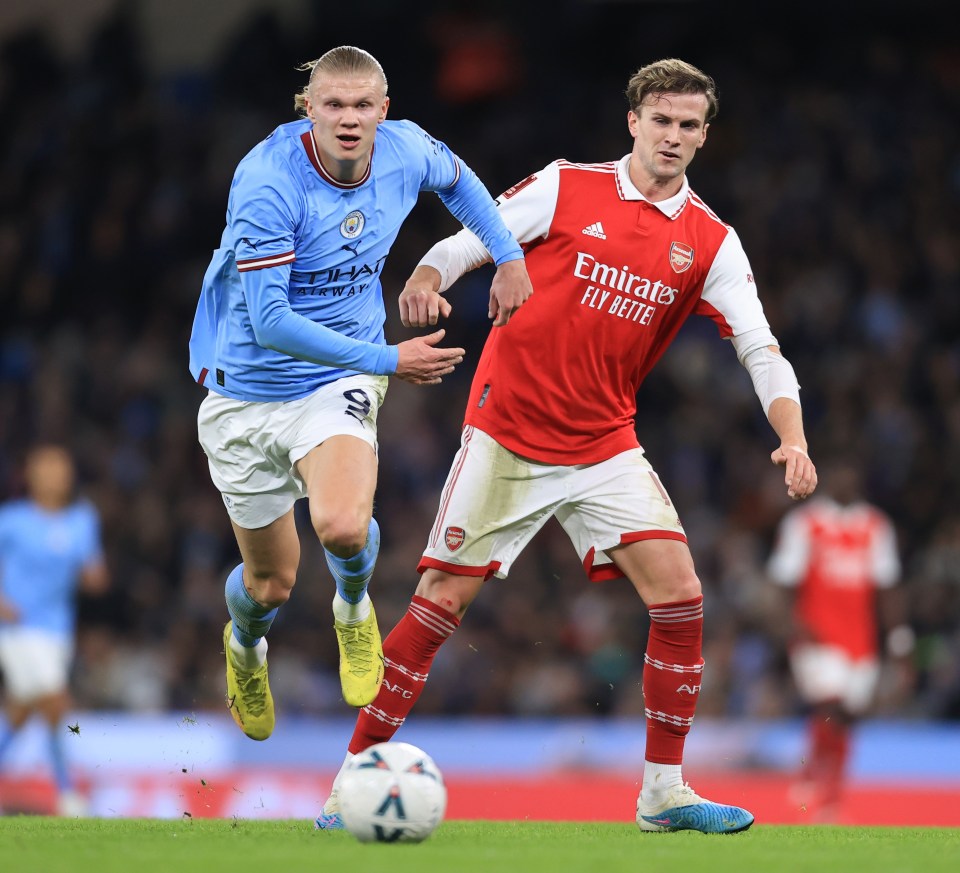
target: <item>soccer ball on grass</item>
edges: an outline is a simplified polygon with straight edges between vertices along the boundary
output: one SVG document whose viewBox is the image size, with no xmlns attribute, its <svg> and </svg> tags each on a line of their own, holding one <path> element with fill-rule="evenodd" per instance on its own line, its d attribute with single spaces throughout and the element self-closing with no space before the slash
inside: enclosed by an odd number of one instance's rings
<svg viewBox="0 0 960 873">
<path fill-rule="evenodd" d="M 374 745 L 354 756 L 347 764 L 339 780 L 338 791 L 344 827 L 362 842 L 419 842 L 429 837 L 442 820 L 446 809 L 447 793 L 439 768 L 427 753 L 413 745 L 401 742 L 387 742 Z"/>
</svg>

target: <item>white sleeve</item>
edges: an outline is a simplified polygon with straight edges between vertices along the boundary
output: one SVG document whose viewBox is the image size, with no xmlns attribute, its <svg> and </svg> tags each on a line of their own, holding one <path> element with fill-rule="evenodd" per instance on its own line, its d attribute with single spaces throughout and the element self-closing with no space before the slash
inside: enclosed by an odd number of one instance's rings
<svg viewBox="0 0 960 873">
<path fill-rule="evenodd" d="M 510 188 L 496 200 L 505 224 L 521 245 L 547 237 L 555 213 L 559 189 L 559 164 L 553 161 L 543 169 Z M 441 276 L 440 292 L 445 291 L 465 273 L 490 261 L 489 253 L 477 237 L 465 229 L 434 244 L 419 263 L 437 269 Z"/>
<path fill-rule="evenodd" d="M 741 364 L 748 370 L 756 393 L 766 415 L 773 400 L 781 397 L 789 398 L 800 404 L 799 387 L 793 367 L 785 358 L 770 351 L 771 346 L 779 348 L 779 343 L 771 331 L 760 302 L 750 263 L 735 231 L 731 227 L 726 238 L 719 248 L 706 280 L 701 298 L 704 305 L 703 310 L 717 321 L 722 334 L 731 339 Z"/>
<path fill-rule="evenodd" d="M 767 565 L 767 572 L 770 578 L 779 585 L 790 587 L 797 585 L 805 573 L 809 562 L 810 545 L 807 526 L 800 512 L 794 511 L 787 514 L 781 522 L 777 532 L 777 541 Z"/>
<path fill-rule="evenodd" d="M 726 237 L 718 250 L 707 276 L 701 298 L 707 313 L 717 321 L 723 335 L 727 337 L 738 337 L 750 332 L 759 338 L 759 332 L 765 330 L 770 342 L 760 341 L 761 345 L 776 345 L 759 299 L 751 266 L 737 234 L 731 227 Z"/>
<path fill-rule="evenodd" d="M 871 566 L 873 577 L 878 588 L 890 588 L 898 583 L 901 573 L 901 563 L 897 547 L 896 533 L 892 523 L 885 517 L 878 528 L 877 534 L 874 539 L 871 557 Z"/>
</svg>

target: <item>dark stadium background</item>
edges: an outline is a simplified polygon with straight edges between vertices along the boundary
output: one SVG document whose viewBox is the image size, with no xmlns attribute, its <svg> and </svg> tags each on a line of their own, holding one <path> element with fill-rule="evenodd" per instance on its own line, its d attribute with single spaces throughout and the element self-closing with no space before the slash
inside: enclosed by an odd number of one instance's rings
<svg viewBox="0 0 960 873">
<path fill-rule="evenodd" d="M 63 439 L 79 457 L 83 489 L 100 507 L 114 588 L 106 600 L 83 600 L 74 689 L 79 714 L 109 746 L 122 732 L 109 725 L 221 729 L 223 577 L 236 558 L 235 542 L 194 435 L 200 394 L 186 369 L 186 344 L 201 276 L 221 232 L 231 171 L 248 148 L 292 114 L 292 95 L 304 82 L 294 66 L 342 43 L 361 45 L 379 58 L 389 76 L 392 118 L 411 118 L 453 147 L 496 194 L 554 158 L 609 161 L 629 151 L 622 90 L 632 70 L 659 57 L 679 55 L 712 73 L 720 88 L 720 113 L 689 173 L 693 187 L 743 238 L 772 327 L 799 375 L 812 455 L 820 463 L 838 451 L 855 456 L 866 474 L 868 493 L 897 523 L 917 650 L 909 669 L 887 672 L 854 769 L 858 779 L 960 779 L 960 165 L 960 39 L 943 2 L 765 4 L 677 2 L 437 3 L 191 2 L 187 0 L 4 0 L 0 25 L 0 500 L 20 494 L 19 463 L 36 439 Z M 736 356 L 705 319 L 688 327 L 640 392 L 639 437 L 681 511 L 705 589 L 707 673 L 693 736 L 707 763 L 716 737 L 731 742 L 730 766 L 785 772 L 799 763 L 800 709 L 787 672 L 777 602 L 762 570 L 777 522 L 788 507 L 779 473 L 768 462 L 774 439 Z M 449 718 L 495 719 L 497 724 L 627 726 L 639 742 L 645 611 L 627 583 L 589 586 L 559 526 L 551 524 L 524 554 L 507 581 L 491 582 L 440 659 L 414 717 L 443 736 Z M 415 567 L 454 450 L 470 374 L 486 332 L 486 270 L 458 284 L 447 338 L 470 350 L 461 370 L 435 390 L 393 382 L 381 417 L 381 476 L 376 503 L 384 542 L 373 590 L 384 631 L 400 616 L 416 583 Z M 275 737 L 276 759 L 225 739 L 216 767 L 317 767 L 325 778 L 338 765 L 351 723 L 338 693 L 329 581 L 318 548 L 306 537 L 299 585 L 271 635 L 271 678 L 281 718 L 306 733 Z M 384 274 L 389 340 L 406 338 L 393 301 L 407 273 L 431 243 L 457 226 L 435 198 L 425 195 L 402 232 Z M 127 770 L 193 771 L 206 739 L 177 746 L 190 765 L 132 757 Z M 25 779 L 41 797 L 44 777 L 28 735 L 7 792 Z M 95 798 L 103 755 L 74 749 Z M 585 761 L 629 775 L 638 763 L 635 748 L 624 762 Z M 513 759 L 501 750 L 476 749 L 477 767 Z"/>
</svg>

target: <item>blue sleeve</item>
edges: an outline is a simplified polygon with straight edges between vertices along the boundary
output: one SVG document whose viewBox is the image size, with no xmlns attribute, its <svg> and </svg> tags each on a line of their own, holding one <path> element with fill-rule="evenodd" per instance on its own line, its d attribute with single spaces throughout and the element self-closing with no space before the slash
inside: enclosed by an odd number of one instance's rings
<svg viewBox="0 0 960 873">
<path fill-rule="evenodd" d="M 411 121 L 408 125 L 421 135 L 427 161 L 426 174 L 421 190 L 434 190 L 451 213 L 480 239 L 489 252 L 495 264 L 524 258 L 522 249 L 504 223 L 494 200 L 475 173 L 442 142 L 435 139 Z"/>
<path fill-rule="evenodd" d="M 281 169 L 244 161 L 236 172 L 230 193 L 228 205 L 228 221 L 230 236 L 239 270 L 247 263 L 257 263 L 269 259 L 293 261 L 295 254 L 295 234 L 300 210 L 296 194 Z"/>
<path fill-rule="evenodd" d="M 257 343 L 261 346 L 308 362 L 378 375 L 390 375 L 396 371 L 400 350 L 395 346 L 375 344 L 345 336 L 294 312 L 289 305 L 288 292 L 291 266 L 285 265 L 240 273 L 252 327 Z"/>
<path fill-rule="evenodd" d="M 451 213 L 466 227 L 478 237 L 489 252 L 496 265 L 523 258 L 523 252 L 515 238 L 505 225 L 492 197 L 474 172 L 457 158 L 460 168 L 459 177 L 451 187 L 438 192 L 440 199 Z"/>
</svg>

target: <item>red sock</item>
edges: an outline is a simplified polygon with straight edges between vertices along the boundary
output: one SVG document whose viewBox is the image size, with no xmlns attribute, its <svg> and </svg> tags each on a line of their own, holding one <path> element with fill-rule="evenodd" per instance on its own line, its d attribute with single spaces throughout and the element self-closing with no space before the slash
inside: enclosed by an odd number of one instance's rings
<svg viewBox="0 0 960 873">
<path fill-rule="evenodd" d="M 431 665 L 440 646 L 460 624 L 460 620 L 453 614 L 427 599 L 414 595 L 406 613 L 383 642 L 385 666 L 383 683 L 375 700 L 360 711 L 348 751 L 355 754 L 377 743 L 390 740 L 402 724 L 423 690 Z"/>
<path fill-rule="evenodd" d="M 838 802 L 841 796 L 850 748 L 850 728 L 847 722 L 837 716 L 817 713 L 812 718 L 812 731 L 811 768 L 820 792 L 819 801 L 829 804 Z"/>
<path fill-rule="evenodd" d="M 834 736 L 833 754 L 831 760 L 830 778 L 827 788 L 827 802 L 839 802 L 843 792 L 848 762 L 850 755 L 850 746 L 851 732 L 848 724 L 837 725 Z"/>
<path fill-rule="evenodd" d="M 651 621 L 643 675 L 643 688 L 647 726 L 646 760 L 654 763 L 681 764 L 685 739 L 692 722 L 700 689 L 704 661 L 701 656 L 703 624 L 702 595 L 690 600 L 652 605 L 648 609 Z"/>
<path fill-rule="evenodd" d="M 832 740 L 832 732 L 828 716 L 821 712 L 817 711 L 810 717 L 809 730 L 810 740 L 807 765 L 807 771 L 814 781 L 823 782 L 828 765 Z"/>
</svg>

